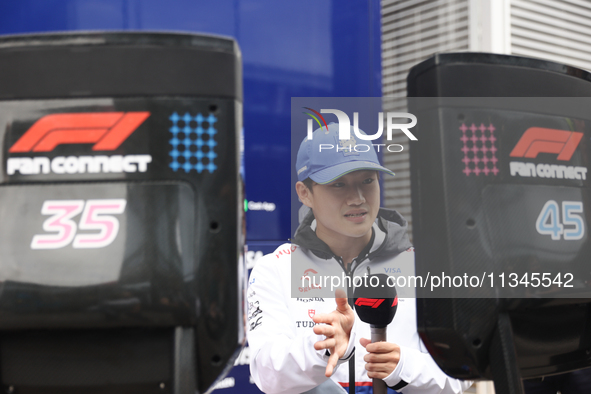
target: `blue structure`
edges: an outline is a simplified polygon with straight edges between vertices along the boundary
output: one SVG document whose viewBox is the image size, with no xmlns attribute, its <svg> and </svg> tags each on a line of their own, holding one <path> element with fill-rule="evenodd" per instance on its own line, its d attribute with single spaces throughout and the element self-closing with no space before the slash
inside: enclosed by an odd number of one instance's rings
<svg viewBox="0 0 591 394">
<path fill-rule="evenodd" d="M 292 97 L 381 97 L 380 0 L 309 0 L 287 1 L 263 0 L 32 0 L 2 1 L 0 6 L 0 34 L 16 34 L 36 32 L 88 30 L 176 31 L 206 33 L 230 36 L 237 40 L 242 51 L 244 72 L 244 154 L 247 208 L 247 242 L 250 250 L 246 261 L 251 264 L 256 257 L 272 251 L 290 237 L 292 215 L 290 206 L 291 186 L 290 139 L 290 102 Z M 255 386 L 248 383 L 248 369 L 244 366 L 230 372 L 237 390 L 256 390 Z M 239 361 L 248 362 L 244 355 Z M 233 385 L 230 378 L 225 386 Z"/>
</svg>

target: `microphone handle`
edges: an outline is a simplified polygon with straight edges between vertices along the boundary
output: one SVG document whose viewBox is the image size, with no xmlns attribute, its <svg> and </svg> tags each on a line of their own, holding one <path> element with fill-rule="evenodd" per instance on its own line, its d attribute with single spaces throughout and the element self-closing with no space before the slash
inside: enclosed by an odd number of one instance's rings
<svg viewBox="0 0 591 394">
<path fill-rule="evenodd" d="M 375 342 L 386 341 L 387 335 L 386 327 L 376 327 L 370 324 L 371 336 L 371 342 L 373 343 Z M 387 394 L 387 388 L 386 384 L 382 379 L 376 378 L 372 378 L 373 390 L 374 394 Z"/>
<path fill-rule="evenodd" d="M 385 341 L 387 340 L 387 334 L 386 327 L 376 327 L 372 325 L 370 326 L 371 334 L 371 339 L 372 343 L 376 342 Z"/>
</svg>

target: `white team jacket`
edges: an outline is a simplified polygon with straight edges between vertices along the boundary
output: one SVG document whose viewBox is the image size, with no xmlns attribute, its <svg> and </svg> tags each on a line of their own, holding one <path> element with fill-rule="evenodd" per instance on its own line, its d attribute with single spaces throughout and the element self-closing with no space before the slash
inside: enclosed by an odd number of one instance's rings
<svg viewBox="0 0 591 394">
<path fill-rule="evenodd" d="M 307 229 L 307 239 L 296 232 L 295 241 L 301 244 L 309 244 L 315 251 L 293 244 L 284 244 L 273 253 L 260 258 L 249 279 L 248 300 L 249 304 L 248 321 L 249 327 L 248 338 L 251 354 L 250 368 L 252 377 L 259 388 L 266 393 L 300 393 L 313 389 L 328 380 L 324 374 L 328 358 L 324 350 L 316 351 L 312 345 L 325 337 L 314 334 L 312 328 L 315 324 L 310 317 L 317 313 L 329 313 L 336 309 L 334 298 L 318 297 L 318 288 L 300 287 L 301 298 L 291 298 L 291 261 L 305 261 L 306 270 L 319 271 L 328 264 L 340 268 L 338 261 L 318 249 L 313 231 Z M 398 344 L 401 349 L 400 361 L 394 371 L 383 380 L 392 388 L 402 380 L 408 383 L 399 393 L 460 393 L 472 384 L 454 379 L 444 374 L 429 355 L 417 333 L 415 298 L 400 298 L 394 321 L 388 326 L 387 335 L 388 341 Z M 375 224 L 373 243 L 366 256 L 362 256 L 352 263 L 353 276 L 362 276 L 370 267 L 371 273 L 382 273 L 397 272 L 412 275 L 414 271 L 414 250 L 410 248 L 406 234 L 406 222 L 396 211 L 380 210 L 380 225 Z M 359 338 L 371 338 L 369 325 L 356 318 L 351 334 L 349 348 L 330 379 L 341 387 L 349 387 L 348 358 L 355 351 L 356 393 L 371 393 L 371 379 L 367 376 L 363 359 L 366 352 L 359 342 Z M 313 216 L 301 224 L 313 228 Z"/>
</svg>

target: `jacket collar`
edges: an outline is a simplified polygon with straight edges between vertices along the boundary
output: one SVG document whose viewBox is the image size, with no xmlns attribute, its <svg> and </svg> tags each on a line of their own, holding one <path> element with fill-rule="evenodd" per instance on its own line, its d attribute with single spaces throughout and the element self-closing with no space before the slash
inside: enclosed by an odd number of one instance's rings
<svg viewBox="0 0 591 394">
<path fill-rule="evenodd" d="M 379 227 L 385 234 L 382 244 L 376 248 L 372 248 L 375 238 L 375 232 L 372 227 L 372 236 L 370 242 L 361 252 L 358 259 L 367 256 L 371 259 L 384 254 L 397 254 L 407 249 L 412 246 L 406 233 L 407 227 L 407 221 L 396 211 L 383 208 L 380 208 L 376 222 Z M 304 218 L 295 233 L 292 242 L 311 251 L 315 255 L 320 258 L 327 260 L 333 258 L 341 259 L 335 256 L 326 243 L 318 238 L 311 226 L 315 218 L 311 209 Z"/>
</svg>

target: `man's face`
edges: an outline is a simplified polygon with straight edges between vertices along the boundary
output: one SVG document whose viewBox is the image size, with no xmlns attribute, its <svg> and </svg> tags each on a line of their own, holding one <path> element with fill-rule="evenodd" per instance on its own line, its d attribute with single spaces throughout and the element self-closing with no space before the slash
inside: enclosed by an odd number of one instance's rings
<svg viewBox="0 0 591 394">
<path fill-rule="evenodd" d="M 369 171 L 361 170 L 347 174 L 328 184 L 324 185 L 317 184 L 313 186 L 313 192 L 306 194 L 305 198 L 300 197 L 305 204 L 312 208 L 317 222 L 316 234 L 330 245 L 330 239 L 340 243 L 350 238 L 368 237 L 368 242 L 371 235 L 370 230 L 377 216 L 380 203 L 380 190 L 376 171 Z"/>
</svg>

